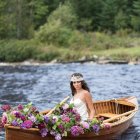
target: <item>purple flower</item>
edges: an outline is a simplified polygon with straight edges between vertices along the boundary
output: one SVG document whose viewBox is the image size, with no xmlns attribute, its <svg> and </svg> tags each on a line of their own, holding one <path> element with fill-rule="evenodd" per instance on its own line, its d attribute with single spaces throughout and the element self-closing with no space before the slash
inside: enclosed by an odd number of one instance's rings
<svg viewBox="0 0 140 140">
<path fill-rule="evenodd" d="M 20 117 L 22 121 L 25 121 L 26 119 L 27 118 L 23 115 L 20 116 Z"/>
<path fill-rule="evenodd" d="M 61 140 L 61 138 L 62 138 L 60 134 L 58 133 L 57 135 L 56 133 L 55 140 Z"/>
<path fill-rule="evenodd" d="M 14 126 L 18 126 L 19 125 L 17 121 L 15 120 L 13 120 L 11 124 Z"/>
<path fill-rule="evenodd" d="M 28 120 L 24 121 L 21 125 L 21 128 L 26 129 L 32 128 L 33 124 L 34 123 L 30 120 Z"/>
<path fill-rule="evenodd" d="M 84 134 L 83 128 L 82 128 L 78 126 L 72 126 L 71 129 L 71 134 L 74 136 L 78 136 L 80 134 Z"/>
<path fill-rule="evenodd" d="M 38 128 L 41 129 L 45 128 L 45 127 L 44 123 L 40 123 L 39 125 L 38 123 Z"/>
<path fill-rule="evenodd" d="M 100 126 L 96 124 L 95 123 L 92 127 L 95 133 L 97 133 L 99 131 L 100 127 Z"/>
<path fill-rule="evenodd" d="M 14 114 L 16 118 L 20 118 L 21 117 L 21 113 L 17 111 L 18 112 L 14 112 L 16 113 Z"/>
<path fill-rule="evenodd" d="M 47 128 L 44 128 L 40 130 L 41 136 L 43 137 L 47 136 L 48 130 Z"/>
<path fill-rule="evenodd" d="M 64 132 L 64 127 L 61 123 L 59 126 L 58 124 L 58 128 L 62 131 L 60 132 Z"/>
<path fill-rule="evenodd" d="M 35 116 L 31 115 L 29 118 L 29 120 L 31 120 L 33 122 L 37 121 L 36 120 Z"/>
<path fill-rule="evenodd" d="M 77 113 L 75 117 L 76 121 L 80 121 L 81 119 L 81 118 L 80 114 Z"/>
<path fill-rule="evenodd" d="M 11 107 L 10 105 L 5 105 L 1 106 L 1 109 L 4 111 L 8 111 L 12 108 Z"/>
<path fill-rule="evenodd" d="M 17 108 L 19 109 L 17 110 L 23 110 L 23 107 L 20 103 Z"/>
<path fill-rule="evenodd" d="M 45 115 L 44 118 L 45 122 L 48 123 L 49 121 L 49 117 Z"/>
<path fill-rule="evenodd" d="M 56 132 L 52 130 L 51 129 L 50 134 L 53 136 L 57 135 L 56 134 Z"/>
</svg>

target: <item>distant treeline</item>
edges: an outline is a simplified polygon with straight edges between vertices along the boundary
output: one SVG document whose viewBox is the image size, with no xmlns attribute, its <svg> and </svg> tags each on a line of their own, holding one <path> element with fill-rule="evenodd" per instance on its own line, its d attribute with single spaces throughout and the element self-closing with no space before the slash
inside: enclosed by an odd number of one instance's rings
<svg viewBox="0 0 140 140">
<path fill-rule="evenodd" d="M 52 38 L 57 38 L 56 42 L 61 44 L 66 43 L 62 41 L 64 40 L 73 34 L 72 30 L 77 30 L 81 32 L 86 32 L 101 31 L 109 33 L 115 33 L 121 30 L 127 30 L 127 32 L 140 32 L 140 0 L 0 0 L 0 39 L 30 39 L 35 37 L 40 39 L 42 41 L 46 41 L 51 43 Z M 61 38 L 57 37 L 62 34 Z"/>
</svg>

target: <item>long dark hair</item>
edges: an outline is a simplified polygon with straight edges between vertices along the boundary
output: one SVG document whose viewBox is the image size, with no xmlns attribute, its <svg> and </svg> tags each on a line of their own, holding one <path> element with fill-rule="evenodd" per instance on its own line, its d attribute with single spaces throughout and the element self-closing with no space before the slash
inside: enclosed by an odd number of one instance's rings
<svg viewBox="0 0 140 140">
<path fill-rule="evenodd" d="M 84 81 L 86 80 L 82 80 L 81 83 L 83 89 L 88 91 L 89 93 L 90 91 L 90 90 L 86 82 Z M 73 97 L 76 92 L 76 90 L 73 85 L 73 82 L 71 80 L 70 85 L 71 91 L 72 93 L 72 95 Z M 71 77 L 73 76 L 77 77 L 75 76 L 82 77 L 83 77 L 83 75 L 79 73 L 75 73 L 71 75 Z"/>
</svg>

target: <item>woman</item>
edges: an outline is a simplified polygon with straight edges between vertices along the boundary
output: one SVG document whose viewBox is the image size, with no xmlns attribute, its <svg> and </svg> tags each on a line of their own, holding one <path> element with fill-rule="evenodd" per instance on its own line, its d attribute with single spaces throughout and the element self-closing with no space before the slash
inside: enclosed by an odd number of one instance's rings
<svg viewBox="0 0 140 140">
<path fill-rule="evenodd" d="M 92 97 L 90 93 L 90 91 L 85 81 L 84 80 L 83 75 L 79 73 L 74 73 L 73 75 L 72 73 L 70 85 L 72 93 L 73 99 L 72 97 L 71 103 L 74 103 L 75 107 L 80 115 L 82 120 L 92 120 L 94 116 L 95 111 L 94 110 L 92 99 Z"/>
</svg>

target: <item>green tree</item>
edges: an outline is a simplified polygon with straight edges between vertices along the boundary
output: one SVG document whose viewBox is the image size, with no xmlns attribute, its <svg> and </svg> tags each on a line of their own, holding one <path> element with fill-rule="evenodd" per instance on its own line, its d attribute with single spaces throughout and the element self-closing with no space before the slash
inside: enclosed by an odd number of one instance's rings
<svg viewBox="0 0 140 140">
<path fill-rule="evenodd" d="M 99 19 L 100 21 L 99 13 L 101 13 L 102 5 L 102 0 L 86 0 L 86 3 L 85 0 L 80 0 L 74 1 L 76 0 L 70 0 L 70 2 L 72 5 L 74 9 L 76 14 L 77 14 L 78 18 L 78 29 L 87 31 L 90 30 L 97 30 L 99 27 Z"/>
<path fill-rule="evenodd" d="M 120 10 L 117 15 L 116 15 L 114 20 L 115 20 L 114 24 L 116 29 L 119 30 L 120 29 L 124 29 L 128 27 L 127 24 L 127 14 L 126 16 L 122 10 Z"/>
<path fill-rule="evenodd" d="M 34 29 L 38 28 L 41 25 L 46 21 L 46 14 L 48 10 L 46 5 L 45 4 L 44 0 L 11 0 L 13 1 L 5 0 L 0 0 L 0 26 L 0 37 L 3 38 L 16 38 L 18 39 L 29 38 L 33 37 L 34 31 Z"/>
<path fill-rule="evenodd" d="M 133 7 L 133 13 L 131 22 L 133 27 L 136 31 L 140 31 L 140 1 L 139 0 L 135 0 L 137 1 L 134 1 L 133 5 L 134 9 Z"/>
<path fill-rule="evenodd" d="M 71 37 L 72 33 L 72 29 L 74 29 L 76 25 L 77 21 L 76 15 L 74 14 L 70 4 L 69 3 L 67 4 L 61 5 L 54 11 L 52 13 L 48 18 L 48 19 L 47 23 L 40 27 L 39 31 L 36 34 L 36 38 L 40 40 L 41 41 L 46 42 L 51 44 L 62 45 L 68 45 L 68 42 Z"/>
<path fill-rule="evenodd" d="M 10 16 L 8 16 L 8 11 L 6 11 L 8 2 L 6 1 L 8 0 L 0 0 L 0 39 L 2 39 L 6 37 L 7 37 L 7 32 L 9 32 L 10 28 L 9 22 L 6 21 L 10 19 Z"/>
<path fill-rule="evenodd" d="M 99 23 L 101 27 L 100 26 L 101 30 L 105 30 L 105 31 L 109 30 L 114 32 L 116 30 L 115 27 L 114 22 L 115 24 L 115 17 L 117 13 L 117 9 L 118 11 L 116 4 L 116 0 L 106 0 L 103 2 L 103 6 L 102 11 L 99 16 L 100 16 L 100 23 Z"/>
</svg>

